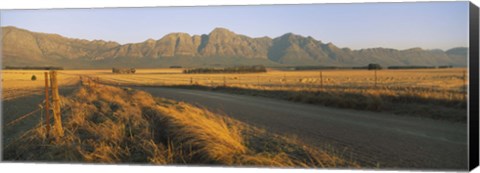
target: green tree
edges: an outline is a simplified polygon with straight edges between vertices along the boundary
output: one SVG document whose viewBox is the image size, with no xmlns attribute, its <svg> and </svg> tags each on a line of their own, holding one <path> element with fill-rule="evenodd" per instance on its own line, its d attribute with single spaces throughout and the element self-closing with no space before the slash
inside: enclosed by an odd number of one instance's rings
<svg viewBox="0 0 480 173">
<path fill-rule="evenodd" d="M 368 70 L 382 69 L 382 67 L 378 64 L 376 64 L 372 63 L 368 65 Z"/>
</svg>

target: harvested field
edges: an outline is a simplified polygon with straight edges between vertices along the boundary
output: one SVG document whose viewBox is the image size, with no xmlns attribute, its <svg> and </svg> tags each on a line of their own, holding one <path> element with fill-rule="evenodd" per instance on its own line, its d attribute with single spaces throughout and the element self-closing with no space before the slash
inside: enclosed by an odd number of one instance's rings
<svg viewBox="0 0 480 173">
<path fill-rule="evenodd" d="M 48 71 L 36 70 L 2 70 L 2 100 L 9 100 L 24 96 L 41 93 L 44 89 L 45 83 L 44 72 Z M 78 83 L 79 79 L 77 75 L 62 74 L 58 76 L 59 86 L 70 86 Z M 36 80 L 31 80 L 33 74 L 36 78 Z"/>
</svg>

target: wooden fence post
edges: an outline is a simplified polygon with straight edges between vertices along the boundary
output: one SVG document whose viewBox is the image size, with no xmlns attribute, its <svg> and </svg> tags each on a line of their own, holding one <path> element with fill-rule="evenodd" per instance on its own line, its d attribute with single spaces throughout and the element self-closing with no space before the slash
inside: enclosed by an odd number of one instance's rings
<svg viewBox="0 0 480 173">
<path fill-rule="evenodd" d="M 223 85 L 225 88 L 227 84 L 226 83 L 226 78 L 227 77 L 223 76 Z"/>
<path fill-rule="evenodd" d="M 375 81 L 374 86 L 376 89 L 377 85 L 377 70 L 375 67 L 374 72 L 374 77 L 375 75 L 374 79 Z"/>
<path fill-rule="evenodd" d="M 50 112 L 49 103 L 49 85 L 48 72 L 44 72 L 45 78 L 45 108 L 46 116 L 45 120 L 46 126 L 46 135 L 48 139 L 50 128 L 50 119 L 49 110 Z"/>
<path fill-rule="evenodd" d="M 54 130 L 57 140 L 61 137 L 63 137 L 64 133 L 62 125 L 61 114 L 60 109 L 61 111 L 60 104 L 60 99 L 58 89 L 57 75 L 56 71 L 50 71 L 51 88 L 52 94 L 52 103 L 54 122 Z"/>
<path fill-rule="evenodd" d="M 323 75 L 321 70 L 320 72 L 320 87 L 322 91 L 323 89 Z"/>
</svg>

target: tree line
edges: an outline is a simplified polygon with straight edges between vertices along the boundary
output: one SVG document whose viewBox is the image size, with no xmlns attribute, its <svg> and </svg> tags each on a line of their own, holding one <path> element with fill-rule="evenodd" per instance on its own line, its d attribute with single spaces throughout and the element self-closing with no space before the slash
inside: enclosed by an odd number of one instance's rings
<svg viewBox="0 0 480 173">
<path fill-rule="evenodd" d="M 257 65 L 253 66 L 238 66 L 234 67 L 216 68 L 200 68 L 186 69 L 182 72 L 187 74 L 198 73 L 260 73 L 267 72 L 266 67 L 262 65 Z"/>
<path fill-rule="evenodd" d="M 47 66 L 5 66 L 4 69 L 15 70 L 64 70 L 64 68 L 63 67 Z"/>
</svg>

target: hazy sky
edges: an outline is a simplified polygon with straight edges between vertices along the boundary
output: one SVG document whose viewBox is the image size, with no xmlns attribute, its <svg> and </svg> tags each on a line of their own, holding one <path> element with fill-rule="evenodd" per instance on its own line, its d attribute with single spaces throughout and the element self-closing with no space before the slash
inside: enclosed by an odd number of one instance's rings
<svg viewBox="0 0 480 173">
<path fill-rule="evenodd" d="M 1 11 L 1 26 L 14 26 L 38 32 L 55 33 L 68 37 L 92 40 L 99 39 L 128 43 L 141 42 L 149 38 L 158 39 L 171 32 L 185 32 L 191 34 L 207 34 L 216 27 L 225 27 L 236 33 L 254 37 L 260 37 L 264 36 L 277 37 L 289 32 L 312 37 L 325 43 L 331 42 L 340 47 L 349 47 L 355 49 L 377 47 L 404 49 L 414 47 L 447 49 L 459 46 L 468 46 L 468 2 L 437 2 L 431 3 L 422 2 L 418 3 L 379 3 L 345 4 L 289 5 L 259 6 L 174 7 L 142 8 L 71 9 L 41 10 L 9 10 Z"/>
</svg>

